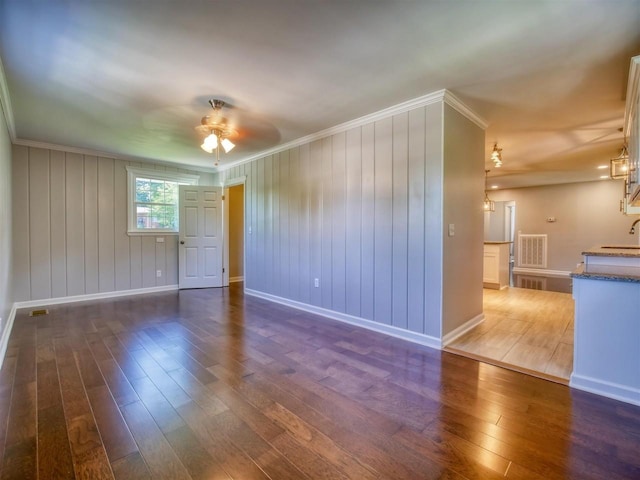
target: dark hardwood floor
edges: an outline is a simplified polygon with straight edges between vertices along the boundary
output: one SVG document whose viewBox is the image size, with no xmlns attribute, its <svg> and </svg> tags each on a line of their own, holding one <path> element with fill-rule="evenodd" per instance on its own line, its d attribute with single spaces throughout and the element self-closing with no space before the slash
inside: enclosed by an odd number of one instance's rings
<svg viewBox="0 0 640 480">
<path fill-rule="evenodd" d="M 193 290 L 49 307 L 49 315 L 32 317 L 24 310 L 17 315 L 0 378 L 0 454 L 2 479 L 240 479 L 498 479 L 640 479 L 640 408 L 572 390 L 568 387 L 346 325 L 243 295 L 238 283 L 229 289 Z"/>
</svg>

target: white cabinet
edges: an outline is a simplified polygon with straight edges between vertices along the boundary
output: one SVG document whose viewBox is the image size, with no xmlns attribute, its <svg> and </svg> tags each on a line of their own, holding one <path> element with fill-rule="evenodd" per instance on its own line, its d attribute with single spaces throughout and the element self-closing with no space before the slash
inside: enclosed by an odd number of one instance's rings
<svg viewBox="0 0 640 480">
<path fill-rule="evenodd" d="M 501 289 L 509 286 L 509 246 L 511 242 L 485 242 L 484 246 L 483 269 L 483 284 L 484 288 Z"/>
<path fill-rule="evenodd" d="M 636 56 L 631 59 L 629 78 L 627 88 L 627 98 L 625 110 L 624 135 L 628 142 L 629 161 L 628 170 L 628 174 L 625 186 L 626 202 L 624 212 L 628 214 L 636 214 L 639 212 L 628 210 L 634 207 L 640 207 L 640 56 Z"/>
</svg>

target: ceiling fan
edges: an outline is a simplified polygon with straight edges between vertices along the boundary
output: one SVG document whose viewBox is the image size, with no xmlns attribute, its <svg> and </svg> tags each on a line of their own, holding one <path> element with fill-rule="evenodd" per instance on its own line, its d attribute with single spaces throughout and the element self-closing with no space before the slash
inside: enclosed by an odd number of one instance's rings
<svg viewBox="0 0 640 480">
<path fill-rule="evenodd" d="M 232 150 L 236 145 L 227 138 L 237 133 L 230 126 L 227 119 L 223 116 L 221 111 L 225 104 L 224 100 L 210 99 L 209 103 L 214 111 L 213 115 L 207 115 L 201 118 L 201 125 L 195 127 L 196 131 L 205 136 L 201 148 L 208 153 L 212 153 L 215 149 L 216 157 L 215 166 L 219 165 L 219 150 L 218 146 L 222 147 L 226 153 Z"/>
</svg>

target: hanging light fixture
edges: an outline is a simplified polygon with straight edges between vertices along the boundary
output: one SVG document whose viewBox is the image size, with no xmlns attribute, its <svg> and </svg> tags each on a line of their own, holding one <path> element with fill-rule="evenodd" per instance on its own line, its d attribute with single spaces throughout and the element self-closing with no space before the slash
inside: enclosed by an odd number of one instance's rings
<svg viewBox="0 0 640 480">
<path fill-rule="evenodd" d="M 627 179 L 629 174 L 629 157 L 627 147 L 624 143 L 619 155 L 615 158 L 610 160 L 610 179 Z"/>
<path fill-rule="evenodd" d="M 494 163 L 495 167 L 498 168 L 502 166 L 502 159 L 501 155 L 502 149 L 498 148 L 497 141 L 494 145 L 493 150 L 491 154 L 491 159 Z"/>
<path fill-rule="evenodd" d="M 485 170 L 485 196 L 483 206 L 483 211 L 488 212 L 494 212 L 495 210 L 495 202 L 491 200 L 488 196 L 487 189 L 487 180 L 488 174 L 490 170 Z"/>
<path fill-rule="evenodd" d="M 236 145 L 227 138 L 235 133 L 228 125 L 228 120 L 221 115 L 221 110 L 225 103 L 220 100 L 213 99 L 208 101 L 214 111 L 214 115 L 207 115 L 201 118 L 201 124 L 195 129 L 206 136 L 200 147 L 207 153 L 212 153 L 215 149 L 216 157 L 215 166 L 219 165 L 219 146 L 223 148 L 226 154 L 232 150 Z"/>
</svg>

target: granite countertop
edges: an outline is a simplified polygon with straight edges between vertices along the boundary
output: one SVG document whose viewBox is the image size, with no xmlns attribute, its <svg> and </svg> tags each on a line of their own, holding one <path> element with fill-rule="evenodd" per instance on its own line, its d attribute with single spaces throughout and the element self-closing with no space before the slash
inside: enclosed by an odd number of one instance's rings
<svg viewBox="0 0 640 480">
<path fill-rule="evenodd" d="M 581 265 L 569 275 L 574 278 L 597 280 L 617 281 L 635 283 L 640 283 L 640 274 L 622 273 L 610 273 L 607 268 L 603 268 L 601 272 L 596 271 L 586 272 L 584 263 Z"/>
<path fill-rule="evenodd" d="M 612 245 L 605 248 L 599 246 L 593 247 L 588 250 L 582 252 L 582 255 L 593 256 L 625 257 L 640 258 L 640 245 Z"/>
</svg>

